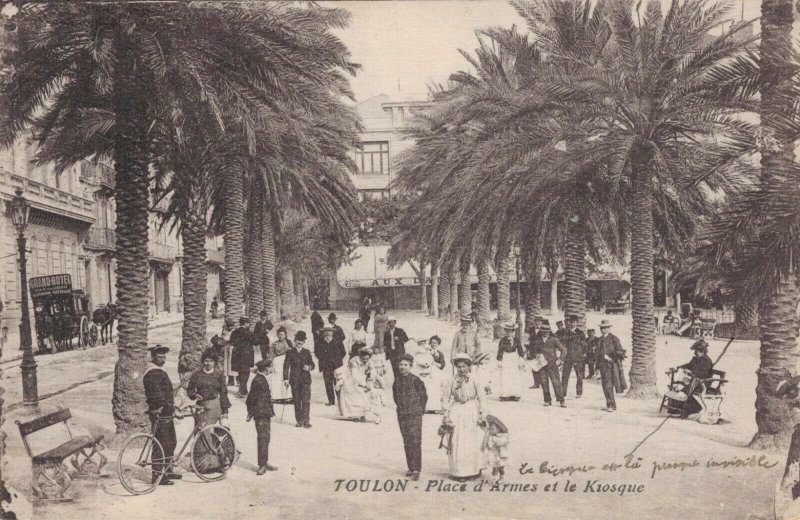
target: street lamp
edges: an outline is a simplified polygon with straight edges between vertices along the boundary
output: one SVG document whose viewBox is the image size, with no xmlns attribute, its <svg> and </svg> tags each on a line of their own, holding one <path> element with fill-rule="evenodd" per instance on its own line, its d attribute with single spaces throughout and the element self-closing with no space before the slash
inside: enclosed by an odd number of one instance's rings
<svg viewBox="0 0 800 520">
<path fill-rule="evenodd" d="M 514 247 L 517 286 L 516 297 L 516 320 L 518 337 L 522 340 L 522 329 L 521 306 L 521 285 L 520 262 L 521 250 L 518 245 Z"/>
<path fill-rule="evenodd" d="M 33 407 L 38 406 L 37 365 L 33 358 L 28 302 L 28 289 L 26 265 L 26 239 L 24 233 L 28 223 L 30 207 L 27 201 L 22 195 L 22 189 L 16 188 L 16 195 L 7 203 L 12 222 L 18 233 L 17 244 L 18 242 L 21 298 L 20 349 L 24 351 L 21 366 L 23 389 L 23 405 Z"/>
</svg>

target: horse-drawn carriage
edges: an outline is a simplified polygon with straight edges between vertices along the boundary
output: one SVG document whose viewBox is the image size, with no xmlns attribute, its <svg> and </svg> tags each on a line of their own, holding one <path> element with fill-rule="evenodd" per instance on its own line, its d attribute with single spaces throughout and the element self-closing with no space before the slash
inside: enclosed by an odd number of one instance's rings
<svg viewBox="0 0 800 520">
<path fill-rule="evenodd" d="M 68 273 L 31 278 L 29 282 L 30 292 L 35 314 L 35 328 L 39 351 L 53 353 L 73 349 L 73 341 L 76 337 L 78 345 L 83 348 L 95 346 L 97 338 L 97 327 L 92 323 L 88 296 L 81 290 L 72 288 L 71 277 Z"/>
</svg>

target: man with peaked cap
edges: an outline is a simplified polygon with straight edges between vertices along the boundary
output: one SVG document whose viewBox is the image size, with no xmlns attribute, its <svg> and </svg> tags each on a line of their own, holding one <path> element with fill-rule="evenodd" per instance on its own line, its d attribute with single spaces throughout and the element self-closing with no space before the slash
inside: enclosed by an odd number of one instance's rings
<svg viewBox="0 0 800 520">
<path fill-rule="evenodd" d="M 611 324 L 609 320 L 603 319 L 600 325 L 601 336 L 598 340 L 595 346 L 595 359 L 597 368 L 600 373 L 601 380 L 601 384 L 605 396 L 608 412 L 612 412 L 616 410 L 616 405 L 614 393 L 614 371 L 617 370 L 617 363 L 624 355 L 624 351 L 618 338 L 610 332 L 611 328 Z"/>
<path fill-rule="evenodd" d="M 472 360 L 476 359 L 481 352 L 481 346 L 478 334 L 471 326 L 473 322 L 472 318 L 468 316 L 463 316 L 460 321 L 460 328 L 456 333 L 453 340 L 451 348 L 451 362 L 458 353 L 466 353 Z"/>
<path fill-rule="evenodd" d="M 233 346 L 231 358 L 231 370 L 238 373 L 239 397 L 245 397 L 248 392 L 247 383 L 249 379 L 251 369 L 254 365 L 255 358 L 253 349 L 254 341 L 253 335 L 249 328 L 249 318 L 242 316 L 239 321 L 241 326 L 231 333 L 230 342 Z"/>
<path fill-rule="evenodd" d="M 410 372 L 415 358 L 409 354 L 402 354 L 398 360 L 398 373 L 393 384 L 393 395 L 397 413 L 399 427 L 402 435 L 408 470 L 406 476 L 414 480 L 418 480 L 421 469 L 421 449 L 422 419 L 425 412 L 428 397 L 424 383 L 415 375 Z"/>
<path fill-rule="evenodd" d="M 268 459 L 270 436 L 270 423 L 274 413 L 271 398 L 271 393 L 268 381 L 267 374 L 271 363 L 271 359 L 261 359 L 256 364 L 256 373 L 246 400 L 247 412 L 247 421 L 254 420 L 257 436 L 257 450 L 258 466 L 257 475 L 262 475 L 267 471 L 276 471 L 278 468 L 269 464 Z"/>
<path fill-rule="evenodd" d="M 568 384 L 571 372 L 574 370 L 577 379 L 576 384 L 576 398 L 580 399 L 582 396 L 584 374 L 585 370 L 586 338 L 582 330 L 578 328 L 579 317 L 573 314 L 568 316 L 567 322 L 569 326 L 566 330 L 561 339 L 566 349 L 566 354 L 564 361 L 562 372 L 562 390 L 565 397 L 568 392 Z"/>
<path fill-rule="evenodd" d="M 148 414 L 154 427 L 154 435 L 161 445 L 161 449 L 155 447 L 152 455 L 153 481 L 157 480 L 166 466 L 167 470 L 159 485 L 173 485 L 172 479 L 181 479 L 180 474 L 171 471 L 171 462 L 177 442 L 173 417 L 174 401 L 173 387 L 170 379 L 164 368 L 167 353 L 170 349 L 159 344 L 149 348 L 151 358 L 150 363 L 142 378 L 148 410 Z"/>
<path fill-rule="evenodd" d="M 552 335 L 549 324 L 543 324 L 539 332 L 542 343 L 541 346 L 541 351 L 547 361 L 547 365 L 539 371 L 545 406 L 549 406 L 552 404 L 550 390 L 549 388 L 551 383 L 557 400 L 562 408 L 566 407 L 557 362 L 559 358 L 563 359 L 566 354 L 566 350 L 558 339 Z"/>
<path fill-rule="evenodd" d="M 399 376 L 399 368 L 398 364 L 401 357 L 406 354 L 405 345 L 409 339 L 405 331 L 401 328 L 396 327 L 397 318 L 394 316 L 389 316 L 387 320 L 387 329 L 384 335 L 383 345 L 387 360 L 391 363 L 392 368 L 395 379 Z"/>
</svg>

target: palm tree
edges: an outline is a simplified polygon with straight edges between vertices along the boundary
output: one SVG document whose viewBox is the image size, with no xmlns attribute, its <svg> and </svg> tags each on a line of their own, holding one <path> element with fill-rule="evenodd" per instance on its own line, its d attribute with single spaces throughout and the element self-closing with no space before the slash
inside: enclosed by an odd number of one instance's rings
<svg viewBox="0 0 800 520">
<path fill-rule="evenodd" d="M 477 298 L 478 326 L 480 331 L 486 335 L 491 335 L 492 331 L 491 309 L 490 306 L 491 301 L 490 288 L 491 275 L 490 270 L 489 259 L 484 257 L 477 260 L 478 287 Z"/>
<path fill-rule="evenodd" d="M 114 158 L 117 188 L 117 286 L 120 315 L 117 365 L 112 403 L 118 432 L 145 428 L 147 423 L 140 374 L 144 371 L 147 342 L 147 311 L 149 172 L 151 157 L 151 123 L 161 118 L 171 121 L 179 134 L 181 115 L 201 106 L 206 120 L 218 124 L 222 105 L 241 115 L 235 125 L 251 136 L 255 123 L 273 114 L 274 99 L 288 99 L 297 104 L 305 100 L 297 94 L 322 90 L 321 85 L 342 85 L 342 71 L 355 71 L 342 44 L 328 32 L 331 27 L 342 27 L 347 21 L 346 12 L 337 9 L 305 8 L 283 4 L 245 4 L 223 8 L 208 4 L 25 4 L 19 15 L 25 30 L 18 49 L 10 56 L 15 71 L 3 81 L 1 143 L 6 146 L 31 125 L 41 150 L 39 161 L 54 162 L 59 173 L 78 160 L 95 155 Z"/>
<path fill-rule="evenodd" d="M 500 245 L 495 257 L 495 270 L 497 278 L 498 319 L 502 322 L 506 322 L 512 319 L 511 308 L 510 280 L 513 269 L 513 260 L 510 254 L 510 243 L 507 242 Z"/>
</svg>

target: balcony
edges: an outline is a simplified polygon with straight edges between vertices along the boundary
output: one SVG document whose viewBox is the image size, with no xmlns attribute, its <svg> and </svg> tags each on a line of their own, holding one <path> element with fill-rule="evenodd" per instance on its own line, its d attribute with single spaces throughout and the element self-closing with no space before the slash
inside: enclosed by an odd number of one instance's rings
<svg viewBox="0 0 800 520">
<path fill-rule="evenodd" d="M 85 160 L 80 162 L 80 176 L 82 181 L 97 187 L 97 189 L 106 191 L 110 194 L 113 194 L 115 187 L 115 172 L 112 167 L 102 163 L 96 163 Z"/>
<path fill-rule="evenodd" d="M 90 250 L 107 251 L 115 251 L 116 247 L 115 240 L 115 230 L 110 228 L 103 228 L 91 227 L 88 232 L 85 244 L 85 248 Z"/>
<path fill-rule="evenodd" d="M 224 265 L 225 257 L 224 250 L 211 249 L 206 249 L 206 261 L 212 263 L 220 265 Z"/>
<path fill-rule="evenodd" d="M 163 262 L 171 264 L 175 262 L 175 259 L 178 254 L 178 250 L 176 247 L 169 245 L 150 242 L 148 245 L 149 256 L 151 261 Z"/>
</svg>

